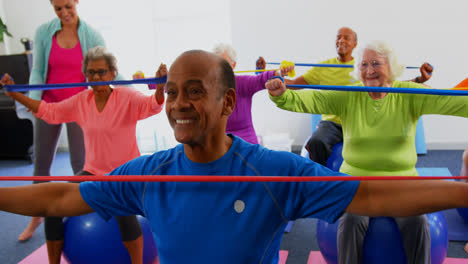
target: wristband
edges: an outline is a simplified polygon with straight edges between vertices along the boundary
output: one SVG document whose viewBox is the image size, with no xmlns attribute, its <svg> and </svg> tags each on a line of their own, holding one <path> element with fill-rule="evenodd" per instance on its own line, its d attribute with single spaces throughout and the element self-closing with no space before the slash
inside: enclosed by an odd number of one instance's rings
<svg viewBox="0 0 468 264">
<path fill-rule="evenodd" d="M 274 79 L 280 79 L 284 84 L 284 80 L 283 77 L 279 76 L 274 76 L 270 78 L 269 77 L 268 81 Z"/>
</svg>

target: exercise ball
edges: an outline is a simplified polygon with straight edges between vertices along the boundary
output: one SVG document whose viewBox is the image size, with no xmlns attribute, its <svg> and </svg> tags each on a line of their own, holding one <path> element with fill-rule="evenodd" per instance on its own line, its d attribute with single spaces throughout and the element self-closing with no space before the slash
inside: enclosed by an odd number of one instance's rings
<svg viewBox="0 0 468 264">
<path fill-rule="evenodd" d="M 458 208 L 456 209 L 458 213 L 465 221 L 466 222 L 468 223 L 468 208 Z"/>
<path fill-rule="evenodd" d="M 332 152 L 330 156 L 327 161 L 327 167 L 334 171 L 335 171 L 339 172 L 343 159 L 342 154 L 343 142 L 341 142 L 336 144 L 335 144 L 332 149 Z"/>
<path fill-rule="evenodd" d="M 390 217 L 369 217 L 369 224 L 364 241 L 362 255 L 362 264 L 369 264 L 377 263 L 384 264 L 392 264 L 397 263 L 402 264 L 406 264 L 406 254 L 403 247 L 402 240 L 396 221 Z"/>
<path fill-rule="evenodd" d="M 96 213 L 90 214 L 68 218 L 64 223 L 64 246 L 63 250 L 64 256 L 70 264 L 96 264 L 100 263 L 125 264 L 131 264 L 131 260 L 127 250 L 122 242 L 119 227 L 115 217 L 107 222 Z M 144 244 L 143 257 L 143 263 L 148 264 L 155 263 L 157 254 L 156 244 L 150 227 L 149 220 L 140 216 L 136 216 L 142 228 Z"/>
<path fill-rule="evenodd" d="M 406 256 L 402 259 L 402 253 L 404 250 L 401 244 L 401 237 L 394 234 L 398 229 L 395 222 L 389 226 L 384 222 L 388 220 L 383 217 L 374 219 L 376 222 L 370 220 L 368 230 L 364 241 L 363 258 L 362 263 L 406 263 Z M 447 224 L 444 216 L 442 212 L 434 212 L 426 215 L 430 226 L 431 244 L 431 264 L 441 264 L 445 261 L 448 245 L 448 241 Z M 337 264 L 337 236 L 338 220 L 335 224 L 330 224 L 322 220 L 318 220 L 317 227 L 317 239 L 320 250 L 327 264 Z M 366 242 L 368 234 L 373 234 L 383 239 L 377 241 L 373 240 L 367 245 Z M 388 251 L 379 253 L 380 247 L 390 247 L 395 248 Z M 380 221 L 382 221 L 386 230 L 381 230 Z M 372 261 L 369 257 L 378 257 L 376 261 Z M 386 233 L 390 230 L 391 234 Z M 374 230 L 375 227 L 380 230 Z"/>
<path fill-rule="evenodd" d="M 337 264 L 337 232 L 339 220 L 334 223 L 329 223 L 322 220 L 318 220 L 316 232 L 318 245 L 321 253 L 327 264 Z"/>
<path fill-rule="evenodd" d="M 426 214 L 430 226 L 431 244 L 431 264 L 442 264 L 447 256 L 448 242 L 448 237 L 447 222 L 442 211 Z"/>
</svg>

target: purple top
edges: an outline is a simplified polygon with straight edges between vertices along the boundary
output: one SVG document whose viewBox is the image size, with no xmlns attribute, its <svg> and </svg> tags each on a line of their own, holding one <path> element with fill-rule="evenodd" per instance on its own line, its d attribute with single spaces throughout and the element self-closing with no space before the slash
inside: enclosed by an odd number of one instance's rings
<svg viewBox="0 0 468 264">
<path fill-rule="evenodd" d="M 252 98 L 255 93 L 261 90 L 265 89 L 265 84 L 267 80 L 275 75 L 275 71 L 269 71 L 255 76 L 247 75 L 236 75 L 236 89 L 237 99 L 234 111 L 229 117 L 226 129 L 226 133 L 231 133 L 253 144 L 258 144 L 256 133 L 253 126 L 251 110 L 252 104 Z"/>
</svg>

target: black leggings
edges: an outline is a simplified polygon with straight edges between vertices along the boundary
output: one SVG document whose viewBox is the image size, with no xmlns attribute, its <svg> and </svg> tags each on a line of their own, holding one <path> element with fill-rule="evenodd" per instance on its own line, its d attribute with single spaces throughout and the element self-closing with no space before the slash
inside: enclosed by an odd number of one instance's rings
<svg viewBox="0 0 468 264">
<path fill-rule="evenodd" d="M 330 121 L 320 121 L 316 129 L 312 135 L 308 140 L 305 146 L 309 154 L 310 159 L 324 166 L 327 166 L 327 161 L 331 154 L 333 146 L 343 141 L 342 126 L 334 122 Z"/>
<path fill-rule="evenodd" d="M 117 216 L 116 219 L 118 223 L 122 240 L 123 241 L 132 241 L 136 239 L 142 235 L 142 230 L 140 225 L 135 215 L 130 216 Z M 64 240 L 64 230 L 63 217 L 46 217 L 44 224 L 46 240 Z M 86 171 L 81 171 L 75 175 L 94 175 Z"/>
</svg>

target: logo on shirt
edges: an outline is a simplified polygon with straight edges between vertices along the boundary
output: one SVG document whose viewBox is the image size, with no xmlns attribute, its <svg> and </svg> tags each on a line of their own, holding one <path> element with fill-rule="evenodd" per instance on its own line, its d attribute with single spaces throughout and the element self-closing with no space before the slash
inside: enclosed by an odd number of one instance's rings
<svg viewBox="0 0 468 264">
<path fill-rule="evenodd" d="M 242 213 L 244 211 L 245 207 L 245 203 L 241 200 L 236 200 L 234 204 L 234 210 L 238 213 Z"/>
</svg>

